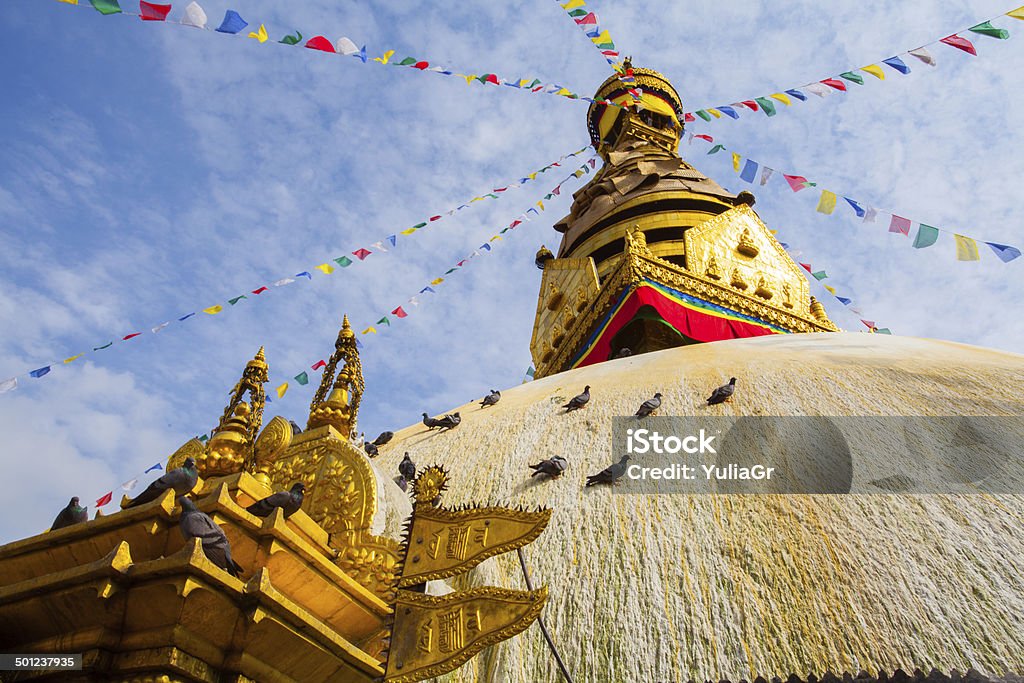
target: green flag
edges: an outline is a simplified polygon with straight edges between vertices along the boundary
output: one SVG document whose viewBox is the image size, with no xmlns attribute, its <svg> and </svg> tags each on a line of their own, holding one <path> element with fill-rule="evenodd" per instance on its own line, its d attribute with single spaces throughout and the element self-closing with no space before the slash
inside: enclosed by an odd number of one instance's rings
<svg viewBox="0 0 1024 683">
<path fill-rule="evenodd" d="M 123 12 L 116 0 L 90 0 L 93 7 L 102 14 L 107 15 L 114 14 Z"/>
<path fill-rule="evenodd" d="M 716 144 L 715 146 L 711 148 L 712 149 L 707 152 L 708 156 L 714 154 L 724 149 L 724 145 L 720 144 Z"/>
<path fill-rule="evenodd" d="M 295 45 L 302 41 L 302 34 L 299 32 L 297 30 L 295 36 L 287 35 L 282 39 L 278 42 L 288 45 Z"/>
<path fill-rule="evenodd" d="M 856 73 L 848 71 L 840 74 L 841 77 L 845 79 L 853 82 L 859 85 L 863 85 L 865 79 L 860 75 Z"/>
<path fill-rule="evenodd" d="M 333 260 L 341 267 L 347 267 L 349 266 L 354 262 L 346 256 L 344 256 Z"/>
<path fill-rule="evenodd" d="M 694 113 L 698 116 L 704 120 L 710 122 L 712 117 L 709 113 L 704 110 L 699 110 Z"/>
<path fill-rule="evenodd" d="M 921 223 L 913 244 L 913 248 L 920 249 L 930 247 L 936 243 L 939 232 L 936 228 Z"/>
<path fill-rule="evenodd" d="M 309 381 L 307 373 L 304 371 L 293 378 L 301 385 L 307 385 Z"/>
<path fill-rule="evenodd" d="M 102 350 L 111 347 L 113 343 L 113 341 L 109 342 L 105 345 L 93 348 L 93 352 L 94 351 Z"/>
<path fill-rule="evenodd" d="M 379 325 L 382 324 L 390 326 L 390 322 L 386 315 L 379 320 L 375 323 Z"/>
<path fill-rule="evenodd" d="M 825 271 L 823 270 L 812 273 L 812 276 L 819 280 L 819 281 L 827 278 L 828 277 Z"/>
<path fill-rule="evenodd" d="M 458 269 L 456 268 L 452 268 L 445 272 L 444 274 L 447 275 L 453 272 L 456 272 L 454 271 Z"/>
<path fill-rule="evenodd" d="M 994 27 L 989 20 L 970 28 L 969 31 L 995 38 L 1004 40 L 1009 38 L 1009 32 L 1004 29 Z"/>
<path fill-rule="evenodd" d="M 770 117 L 776 114 L 775 104 L 767 98 L 759 97 L 754 99 L 762 108 L 765 111 L 766 115 Z"/>
<path fill-rule="evenodd" d="M 247 299 L 247 295 L 241 295 L 231 299 L 228 301 L 230 305 L 235 305 L 239 300 L 243 299 Z"/>
<path fill-rule="evenodd" d="M 397 64 L 401 66 L 406 66 L 411 65 L 416 63 L 416 59 L 409 57 L 407 57 Z"/>
</svg>

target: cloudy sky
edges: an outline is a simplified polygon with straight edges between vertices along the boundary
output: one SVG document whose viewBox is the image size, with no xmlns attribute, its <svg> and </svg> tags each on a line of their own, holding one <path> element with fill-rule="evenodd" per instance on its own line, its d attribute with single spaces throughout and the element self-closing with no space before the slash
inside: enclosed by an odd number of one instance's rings
<svg viewBox="0 0 1024 683">
<path fill-rule="evenodd" d="M 245 362 L 264 344 L 274 387 L 328 356 L 344 312 L 360 330 L 398 306 L 525 211 L 565 175 L 548 172 L 532 183 L 439 221 L 358 265 L 325 277 L 314 266 L 380 240 L 533 171 L 586 144 L 585 103 L 319 53 L 274 43 L 287 32 L 350 38 L 376 55 L 388 49 L 461 72 L 537 78 L 589 95 L 610 71 L 601 56 L 553 0 L 499 3 L 202 1 L 214 26 L 230 7 L 271 34 L 270 43 L 113 15 L 45 0 L 11 0 L 0 5 L 4 94 L 0 111 L 0 379 L 19 374 L 19 388 L 0 397 L 3 508 L 21 512 L 0 517 L 0 543 L 45 529 L 72 494 L 90 502 L 165 457 L 191 436 L 211 430 Z M 1024 244 L 1016 206 L 1023 169 L 1024 110 L 1018 75 L 1024 67 L 1024 22 L 997 20 L 1014 34 L 1008 42 L 974 35 L 978 58 L 939 45 L 935 69 L 912 61 L 912 74 L 869 81 L 848 93 L 796 104 L 770 119 L 758 114 L 688 126 L 755 160 L 912 219 L 1001 243 Z M 690 111 L 765 95 L 876 62 L 1012 9 L 1012 0 L 904 2 L 596 2 L 590 3 L 623 53 L 670 76 Z M 550 225 L 568 211 L 568 194 L 450 278 L 405 319 L 363 340 L 367 389 L 360 425 L 369 434 L 400 427 L 521 379 L 530 363 L 528 345 L 540 276 L 531 259 L 540 243 L 558 244 Z M 958 263 L 949 236 L 925 252 L 840 208 L 831 216 L 816 215 L 813 191 L 794 194 L 777 178 L 756 192 L 761 217 L 872 319 L 900 334 L 939 338 L 1024 352 L 1020 262 L 1003 265 L 984 247 L 980 263 Z M 743 189 L 726 154 L 705 157 L 706 145 L 682 146 L 681 154 L 729 189 Z M 269 410 L 304 422 L 313 388 L 293 384 Z M 135 332 L 145 333 L 30 380 L 25 372 Z M 227 306 L 228 299 L 308 269 L 315 276 Z M 152 327 L 217 303 L 227 309 L 216 317 L 202 314 L 153 334 Z M 861 325 L 816 288 L 837 322 L 851 330 Z"/>
</svg>

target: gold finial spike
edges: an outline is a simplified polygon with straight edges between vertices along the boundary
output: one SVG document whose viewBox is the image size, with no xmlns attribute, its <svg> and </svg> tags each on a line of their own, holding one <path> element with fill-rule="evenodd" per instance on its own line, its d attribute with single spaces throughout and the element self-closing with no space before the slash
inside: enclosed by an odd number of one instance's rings
<svg viewBox="0 0 1024 683">
<path fill-rule="evenodd" d="M 358 409 L 364 386 L 355 335 L 345 314 L 342 325 L 335 343 L 335 349 L 324 371 L 320 385 L 310 405 L 310 412 L 307 428 L 310 429 L 330 424 L 343 434 L 348 435 L 355 426 Z M 338 372 L 338 364 L 342 362 L 342 368 Z"/>
</svg>

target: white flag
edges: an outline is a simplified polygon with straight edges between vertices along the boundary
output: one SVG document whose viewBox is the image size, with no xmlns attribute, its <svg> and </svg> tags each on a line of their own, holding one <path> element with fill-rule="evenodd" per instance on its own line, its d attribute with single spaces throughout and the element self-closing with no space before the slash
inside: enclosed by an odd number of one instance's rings
<svg viewBox="0 0 1024 683">
<path fill-rule="evenodd" d="M 287 285 L 295 282 L 295 280 L 291 278 L 284 278 L 273 283 L 273 286 L 278 287 Z"/>
<path fill-rule="evenodd" d="M 829 88 L 823 84 L 817 83 L 809 84 L 803 88 L 807 90 L 820 97 L 826 97 L 829 93 Z"/>
<path fill-rule="evenodd" d="M 382 252 L 387 252 L 388 250 L 383 246 L 382 241 L 377 242 L 370 245 L 374 247 L 379 251 Z"/>
<path fill-rule="evenodd" d="M 202 28 L 206 28 L 207 16 L 205 12 L 197 2 L 193 1 L 185 8 L 181 24 Z"/>
<path fill-rule="evenodd" d="M 867 207 L 863 221 L 864 222 L 869 222 L 873 223 L 878 213 L 876 208 L 871 207 Z"/>
<path fill-rule="evenodd" d="M 0 382 L 0 394 L 10 391 L 14 390 L 18 385 L 18 381 L 16 377 L 13 377 Z"/>
<path fill-rule="evenodd" d="M 772 168 L 767 167 L 763 167 L 760 180 L 760 186 L 765 186 L 774 171 Z"/>
<path fill-rule="evenodd" d="M 359 49 L 349 38 L 342 36 L 344 37 L 339 38 L 337 42 L 336 51 L 344 55 L 359 54 Z"/>
<path fill-rule="evenodd" d="M 168 326 L 170 322 L 165 322 L 161 324 L 152 328 L 152 333 L 157 333 L 162 329 Z"/>
<path fill-rule="evenodd" d="M 909 53 L 923 62 L 931 66 L 936 66 L 936 61 L 927 49 L 922 47 L 911 51 Z"/>
<path fill-rule="evenodd" d="M 136 478 L 122 484 L 121 486 L 123 490 L 127 492 L 133 490 L 137 484 L 138 479 Z"/>
</svg>

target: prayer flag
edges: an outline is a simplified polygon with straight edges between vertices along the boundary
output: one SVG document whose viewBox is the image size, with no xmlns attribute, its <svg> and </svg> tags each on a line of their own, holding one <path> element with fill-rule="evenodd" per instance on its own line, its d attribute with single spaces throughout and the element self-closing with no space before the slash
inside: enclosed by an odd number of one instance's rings
<svg viewBox="0 0 1024 683">
<path fill-rule="evenodd" d="M 237 302 L 243 299 L 247 299 L 247 295 L 242 295 L 238 296 L 228 300 L 228 303 L 233 306 L 237 304 Z"/>
<path fill-rule="evenodd" d="M 759 107 L 756 101 L 752 100 L 744 101 L 740 103 L 753 111 L 758 111 Z"/>
<path fill-rule="evenodd" d="M 253 294 L 258 295 L 262 293 L 269 290 L 266 286 L 262 286 L 257 289 L 252 291 Z"/>
<path fill-rule="evenodd" d="M 132 333 L 127 335 L 122 338 L 122 341 L 126 341 L 138 336 L 142 333 Z"/>
<path fill-rule="evenodd" d="M 980 259 L 977 242 L 974 239 L 957 234 L 953 234 L 956 244 L 956 251 L 957 259 L 961 261 L 976 261 Z"/>
<path fill-rule="evenodd" d="M 897 56 L 896 56 L 883 60 L 883 63 L 905 75 L 911 72 L 910 68 Z"/>
<path fill-rule="evenodd" d="M 311 274 L 307 271 L 303 271 L 303 272 L 298 273 L 294 276 L 297 277 L 305 277 L 310 280 L 312 280 L 312 278 Z"/>
<path fill-rule="evenodd" d="M 821 81 L 821 83 L 834 89 L 845 92 L 847 89 L 845 84 L 841 81 L 837 79 L 833 78 L 829 78 Z"/>
<path fill-rule="evenodd" d="M 1024 5 L 1018 8 L 1006 13 L 1006 16 L 1022 20 L 1024 20 Z"/>
<path fill-rule="evenodd" d="M 390 322 L 386 315 L 384 316 L 374 324 L 382 325 L 381 324 L 385 325 L 390 326 Z"/>
<path fill-rule="evenodd" d="M 400 306 L 395 309 L 392 312 L 396 317 L 400 318 L 404 318 L 408 315 L 401 306 Z"/>
<path fill-rule="evenodd" d="M 1009 39 L 1009 32 L 1004 29 L 994 27 L 989 20 L 968 29 L 969 31 L 983 35 L 1003 40 Z"/>
<path fill-rule="evenodd" d="M 872 207 L 868 207 L 865 212 L 865 215 L 863 219 L 864 222 L 869 222 L 874 223 L 877 215 L 877 209 Z"/>
<path fill-rule="evenodd" d="M 304 47 L 311 49 L 334 53 L 334 47 L 332 43 L 323 36 L 318 35 L 313 37 L 306 42 Z"/>
<path fill-rule="evenodd" d="M 341 257 L 333 260 L 341 267 L 348 267 L 354 262 L 346 256 Z"/>
<path fill-rule="evenodd" d="M 763 167 L 762 170 L 760 182 L 760 185 L 763 186 L 767 183 L 774 171 L 774 169 L 767 167 Z"/>
<path fill-rule="evenodd" d="M 336 46 L 336 51 L 339 53 L 347 56 L 359 53 L 359 49 L 352 40 L 346 37 L 342 37 L 338 39 Z"/>
<path fill-rule="evenodd" d="M 121 487 L 125 492 L 128 492 L 135 488 L 139 479 L 135 478 L 128 481 L 122 484 Z"/>
<path fill-rule="evenodd" d="M 221 312 L 224 308 L 220 305 L 216 305 L 203 309 L 203 312 L 211 315 L 215 315 Z"/>
<path fill-rule="evenodd" d="M 740 168 L 739 169 L 739 164 L 741 159 L 740 155 L 736 153 L 732 153 L 732 162 L 734 171 L 739 172 Z"/>
<path fill-rule="evenodd" d="M 289 384 L 286 382 L 277 387 L 276 391 L 278 398 L 283 398 L 289 387 Z"/>
<path fill-rule="evenodd" d="M 832 213 L 835 209 L 837 198 L 836 194 L 827 190 L 822 190 L 822 191 L 816 211 L 827 215 Z"/>
<path fill-rule="evenodd" d="M 432 293 L 436 293 L 434 289 L 431 287 L 427 286 L 420 290 L 420 294 L 427 293 L 427 292 Z M 431 283 L 434 284 L 436 283 Z"/>
<path fill-rule="evenodd" d="M 739 177 L 749 183 L 753 183 L 757 173 L 758 167 L 758 163 L 750 159 L 746 159 L 744 167 Z"/>
<path fill-rule="evenodd" d="M 13 390 L 17 388 L 18 382 L 17 378 L 13 377 L 0 382 L 0 394 L 8 392 Z"/>
<path fill-rule="evenodd" d="M 937 240 L 939 232 L 936 228 L 923 224 L 919 224 L 919 228 L 912 246 L 916 249 L 926 248 L 932 246 Z"/>
<path fill-rule="evenodd" d="M 909 52 L 909 54 L 915 57 L 921 61 L 931 66 L 936 66 L 936 61 L 927 49 L 922 47 Z"/>
<path fill-rule="evenodd" d="M 438 285 L 444 281 L 444 279 L 440 277 L 433 280 L 429 283 L 432 285 Z"/>
<path fill-rule="evenodd" d="M 830 92 L 829 88 L 824 85 L 820 83 L 813 83 L 805 86 L 804 87 L 813 94 L 822 98 L 826 97 Z"/>
<path fill-rule="evenodd" d="M 311 366 L 311 370 L 315 370 L 326 367 L 326 362 L 322 359 L 318 361 L 318 362 Z"/>
<path fill-rule="evenodd" d="M 816 280 L 820 281 L 828 278 L 826 271 L 823 270 L 811 273 L 811 274 Z"/>
<path fill-rule="evenodd" d="M 994 252 L 1001 261 L 1005 263 L 1013 260 L 1017 258 L 1021 255 L 1021 251 L 1014 246 L 985 242 Z M 1024 7 L 1020 9 L 1024 12 Z"/>
<path fill-rule="evenodd" d="M 714 108 L 710 108 L 706 110 L 710 114 L 717 119 L 720 119 L 722 116 L 721 112 Z"/>
<path fill-rule="evenodd" d="M 845 305 L 849 306 L 852 302 L 852 300 L 851 299 L 839 296 L 836 296 L 837 300 L 838 300 Z"/>
<path fill-rule="evenodd" d="M 834 296 L 836 295 L 836 291 L 835 288 L 829 285 L 823 285 L 824 288 L 828 291 Z"/>
<path fill-rule="evenodd" d="M 970 41 L 957 35 L 952 35 L 940 40 L 940 42 L 951 46 L 973 55 L 977 55 L 976 49 Z"/>
<path fill-rule="evenodd" d="M 859 85 L 863 85 L 864 81 L 864 77 L 852 71 L 848 71 L 840 74 L 841 77 L 847 80 L 855 83 Z"/>
<path fill-rule="evenodd" d="M 790 89 L 785 91 L 785 94 L 800 100 L 802 101 L 806 101 L 807 97 L 800 91 L 796 89 Z"/>
<path fill-rule="evenodd" d="M 392 236 L 388 236 L 387 240 L 391 243 L 392 246 L 396 246 L 397 239 L 397 235 L 390 235 Z"/>
<path fill-rule="evenodd" d="M 64 365 L 72 362 L 81 357 L 84 354 L 78 354 L 76 355 L 68 358 L 63 361 Z"/>
<path fill-rule="evenodd" d="M 710 149 L 707 153 L 707 155 L 711 155 L 716 153 L 724 149 L 724 145 L 718 144 L 715 145 L 715 146 Z"/>
<path fill-rule="evenodd" d="M 876 64 L 872 64 L 861 68 L 861 70 L 866 72 L 872 75 L 881 80 L 885 80 L 885 75 L 880 65 Z"/>
<path fill-rule="evenodd" d="M 875 323 L 876 322 L 863 319 L 861 319 L 861 321 L 864 325 L 870 329 L 874 329 L 875 327 Z"/>
<path fill-rule="evenodd" d="M 104 506 L 110 503 L 112 499 L 112 491 L 105 494 L 96 500 L 96 505 L 94 506 L 98 508 Z"/>
<path fill-rule="evenodd" d="M 109 342 L 105 345 L 93 348 L 93 351 L 103 350 L 112 346 L 113 342 Z"/>
<path fill-rule="evenodd" d="M 330 274 L 334 272 L 335 268 L 328 263 L 324 263 L 316 266 L 317 269 L 322 271 L 325 274 Z"/>
<path fill-rule="evenodd" d="M 364 248 L 361 248 L 356 251 L 351 253 L 355 256 L 361 261 L 363 260 L 372 253 Z"/>
<path fill-rule="evenodd" d="M 778 101 L 787 106 L 791 106 L 791 101 L 787 95 L 783 93 L 773 93 L 770 97 Z"/>
<path fill-rule="evenodd" d="M 782 174 L 789 185 L 794 192 L 798 192 L 806 187 L 809 181 L 805 178 L 803 176 Z"/>
<path fill-rule="evenodd" d="M 371 326 L 365 329 L 360 333 L 364 335 L 365 335 L 369 333 L 376 334 L 377 334 L 377 332 L 375 328 Z"/>
<path fill-rule="evenodd" d="M 293 378 L 301 385 L 307 385 L 309 381 L 307 373 L 304 371 Z"/>
<path fill-rule="evenodd" d="M 812 268 L 810 264 L 802 263 L 802 262 L 798 264 L 805 269 L 808 273 L 812 273 Z"/>
<path fill-rule="evenodd" d="M 185 8 L 183 17 L 181 21 L 183 25 L 193 26 L 199 28 L 205 28 L 208 20 L 206 13 L 197 2 L 193 1 Z"/>
<path fill-rule="evenodd" d="M 271 284 L 276 287 L 280 287 L 288 285 L 293 283 L 296 281 L 292 278 L 286 278 L 279 280 Z"/>
<path fill-rule="evenodd" d="M 703 120 L 707 121 L 711 121 L 711 116 L 704 110 L 699 110 L 695 112 L 697 116 L 701 117 Z"/>
<path fill-rule="evenodd" d="M 266 30 L 265 25 L 261 24 L 257 32 L 250 32 L 247 37 L 257 39 L 261 43 L 265 43 L 268 39 L 268 35 Z"/>
<path fill-rule="evenodd" d="M 184 321 L 191 317 L 195 316 L 195 312 L 193 312 L 179 318 L 178 319 L 179 322 Z"/>
<path fill-rule="evenodd" d="M 50 372 L 51 368 L 50 366 L 45 366 L 29 372 L 29 375 L 34 378 L 40 378 L 44 376 Z"/>
<path fill-rule="evenodd" d="M 774 104 L 769 99 L 762 97 L 756 98 L 756 102 L 760 105 L 764 112 L 768 117 L 774 116 L 776 113 L 776 109 Z M 788 105 L 788 100 L 786 102 Z"/>
<path fill-rule="evenodd" d="M 163 468 L 162 464 L 158 462 L 151 466 L 143 472 L 146 474 L 154 470 L 163 470 Z"/>
<path fill-rule="evenodd" d="M 845 201 L 852 207 L 858 217 L 864 218 L 865 214 L 865 210 L 859 203 L 852 199 L 844 196 Z"/>
<path fill-rule="evenodd" d="M 298 31 L 296 31 L 295 35 L 287 35 L 278 42 L 280 43 L 290 45 L 295 45 L 302 41 L 302 34 Z"/>
<path fill-rule="evenodd" d="M 244 21 L 236 11 L 228 9 L 221 24 L 215 31 L 230 34 L 237 34 L 247 27 L 248 23 Z"/>
<path fill-rule="evenodd" d="M 99 12 L 104 15 L 116 14 L 123 12 L 116 0 L 90 0 L 92 6 Z"/>
<path fill-rule="evenodd" d="M 894 233 L 899 233 L 909 237 L 909 231 L 911 226 L 911 222 L 909 219 L 895 215 L 892 215 L 892 219 L 888 231 Z"/>
<path fill-rule="evenodd" d="M 721 106 L 717 109 L 731 118 L 738 120 L 739 116 L 733 108 L 729 106 Z"/>
<path fill-rule="evenodd" d="M 171 4 L 156 4 L 140 0 L 140 19 L 146 21 L 165 21 L 167 16 L 171 9 Z"/>
</svg>

